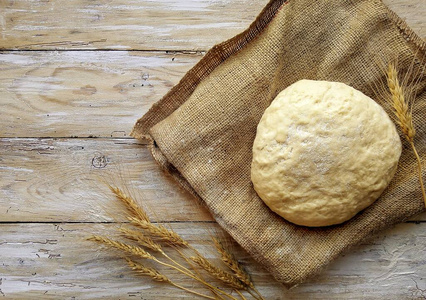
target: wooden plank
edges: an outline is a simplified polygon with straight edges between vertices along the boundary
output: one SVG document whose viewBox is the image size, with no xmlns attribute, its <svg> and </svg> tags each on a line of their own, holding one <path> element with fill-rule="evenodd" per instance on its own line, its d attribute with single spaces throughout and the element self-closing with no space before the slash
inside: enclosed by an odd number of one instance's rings
<svg viewBox="0 0 426 300">
<path fill-rule="evenodd" d="M 154 283 L 149 279 L 136 276 L 128 270 L 120 256 L 114 252 L 84 240 L 92 234 L 115 236 L 116 224 L 1 224 L 0 247 L 0 293 L 7 299 L 97 299 L 101 298 L 114 299 L 134 298 L 139 299 L 194 299 L 194 297 L 162 283 Z M 374 237 L 371 241 L 358 246 L 345 256 L 332 263 L 319 275 L 291 290 L 287 290 L 275 281 L 238 246 L 234 245 L 236 255 L 249 270 L 257 287 L 266 299 L 421 299 L 425 297 L 426 283 L 424 279 L 426 275 L 425 251 L 426 247 L 426 224 L 401 224 Z M 212 228 L 219 229 L 215 224 L 178 223 L 170 225 L 205 255 L 219 262 L 208 240 Z M 202 291 L 191 281 L 173 272 L 161 269 L 180 284 Z"/>
<path fill-rule="evenodd" d="M 173 86 L 177 83 L 184 74 L 202 57 L 201 53 L 184 54 L 178 53 L 123 51 L 70 51 L 60 52 L 32 51 L 30 52 L 5 52 L 0 54 L 0 137 L 68 137 L 72 136 L 85 137 L 91 136 L 102 137 L 122 137 L 128 135 L 137 119 L 141 116 Z"/>
<path fill-rule="evenodd" d="M 112 49 L 125 50 L 129 49 L 150 50 L 207 50 L 215 44 L 228 39 L 247 28 L 269 0 L 215 0 L 160 0 L 156 1 L 140 0 L 128 1 L 124 0 L 110 1 L 85 1 L 81 0 L 63 1 L 14 0 L 14 1 L 0 1 L 0 49 Z M 424 0 L 384 0 L 390 7 L 407 20 L 408 24 L 422 37 L 426 37 L 424 12 L 425 8 Z"/>
<path fill-rule="evenodd" d="M 412 30 L 418 34 L 421 38 L 426 39 L 426 13 L 425 15 L 426 7 L 426 2 L 423 0 L 382 0 L 386 5 L 400 16 L 410 26 Z"/>
<path fill-rule="evenodd" d="M 116 201 L 102 181 L 129 188 L 147 208 L 154 220 L 188 220 L 199 221 L 212 220 L 208 212 L 188 193 L 179 188 L 175 182 L 163 173 L 151 157 L 148 148 L 132 139 L 6 139 L 0 139 L 0 222 L 91 222 L 125 220 L 119 213 L 122 206 Z"/>
<path fill-rule="evenodd" d="M 162 0 L 150 1 L 146 0 L 86 1 L 80 0 L 64 1 L 13 0 L 15 1 L 0 1 L 0 49 L 112 49 L 125 50 L 129 49 L 150 50 L 205 50 L 222 41 L 228 39 L 242 31 L 251 23 L 269 0 L 219 0 L 215 1 L 205 0 Z"/>
<path fill-rule="evenodd" d="M 180 189 L 174 181 L 163 173 L 153 160 L 146 146 L 132 139 L 14 139 L 2 138 L 0 142 L 0 194 L 0 222 L 91 222 L 125 220 L 122 216 L 115 214 L 121 207 L 101 182 L 102 180 L 126 186 L 148 207 L 154 220 L 186 220 L 201 221 L 212 220 L 209 214 L 192 196 Z M 426 221 L 426 213 L 414 217 L 413 220 Z"/>
</svg>

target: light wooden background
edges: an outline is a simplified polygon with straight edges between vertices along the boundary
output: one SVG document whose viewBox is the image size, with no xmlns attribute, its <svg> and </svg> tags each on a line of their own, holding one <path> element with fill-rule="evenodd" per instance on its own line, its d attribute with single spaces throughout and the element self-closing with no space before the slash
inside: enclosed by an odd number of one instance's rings
<svg viewBox="0 0 426 300">
<path fill-rule="evenodd" d="M 0 0 L 0 299 L 173 299 L 193 297 L 174 288 L 133 275 L 116 255 L 83 239 L 92 233 L 115 235 L 116 223 L 124 220 L 119 206 L 99 183 L 100 179 L 126 182 L 137 190 L 144 202 L 155 211 L 154 220 L 172 223 L 172 227 L 210 256 L 208 236 L 212 228 L 219 229 L 207 212 L 195 204 L 193 199 L 162 173 L 150 157 L 146 146 L 128 137 L 133 124 L 153 103 L 161 98 L 203 55 L 213 45 L 231 37 L 245 29 L 265 5 L 268 0 L 92 0 Z M 328 266 L 321 275 L 289 291 L 278 284 L 240 248 L 235 247 L 241 262 L 249 268 L 259 289 L 267 299 L 426 299 L 426 213 L 377 235 Z M 384 0 L 422 37 L 426 37 L 426 0 Z M 178 279 L 180 284 L 192 286 L 192 282 Z"/>
</svg>

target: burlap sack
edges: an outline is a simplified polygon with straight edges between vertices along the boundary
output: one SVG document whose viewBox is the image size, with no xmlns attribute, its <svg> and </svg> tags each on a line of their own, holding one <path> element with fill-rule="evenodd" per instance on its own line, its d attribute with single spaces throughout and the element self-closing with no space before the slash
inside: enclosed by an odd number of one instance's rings
<svg viewBox="0 0 426 300">
<path fill-rule="evenodd" d="M 258 197 L 251 184 L 250 175 L 253 142 L 257 125 L 264 111 L 278 92 L 294 82 L 303 78 L 343 82 L 375 98 L 372 87 L 383 80 L 383 71 L 378 68 L 377 58 L 398 58 L 398 70 L 405 73 L 414 59 L 414 69 L 418 69 L 422 63 L 415 59 L 425 57 L 425 43 L 411 31 L 403 21 L 378 0 L 336 0 L 330 1 L 294 0 L 287 1 L 273 0 L 264 9 L 255 21 L 246 31 L 223 43 L 213 47 L 195 67 L 161 100 L 157 103 L 137 122 L 132 133 L 133 137 L 151 140 L 153 156 L 180 184 L 205 202 L 220 225 L 279 281 L 293 287 L 318 271 L 349 247 L 359 243 L 376 232 L 422 211 L 424 207 L 422 202 L 414 157 L 403 137 L 404 147 L 398 171 L 392 182 L 378 201 L 346 223 L 326 228 L 308 228 L 294 225 L 287 222 L 269 210 Z M 426 79 L 423 75 L 417 86 L 417 99 L 413 111 L 417 133 L 415 141 L 426 171 Z"/>
</svg>

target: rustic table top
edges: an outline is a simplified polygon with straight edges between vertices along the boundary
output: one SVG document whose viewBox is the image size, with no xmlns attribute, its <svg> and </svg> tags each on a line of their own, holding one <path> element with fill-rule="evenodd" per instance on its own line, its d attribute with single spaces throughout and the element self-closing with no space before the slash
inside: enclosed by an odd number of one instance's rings
<svg viewBox="0 0 426 300">
<path fill-rule="evenodd" d="M 128 136 L 135 121 L 169 90 L 213 45 L 231 37 L 245 29 L 265 5 L 268 0 L 132 0 L 59 1 L 1 0 L 0 5 L 0 298 L 9 299 L 162 299 L 193 298 L 193 296 L 168 285 L 137 276 L 131 272 L 116 253 L 104 250 L 84 239 L 91 234 L 116 235 L 117 226 L 125 220 L 120 207 L 100 182 L 104 180 L 132 187 L 152 213 L 153 220 L 168 223 L 203 252 L 209 254 L 209 234 L 220 230 L 207 211 L 195 203 L 194 199 L 160 171 L 150 155 L 146 145 Z M 268 299 L 426 299 L 426 213 L 379 234 L 329 265 L 322 274 L 289 291 L 276 282 L 236 244 L 235 250 L 242 264 L 248 268 L 259 290 Z M 422 37 L 426 37 L 426 2 L 422 0 L 384 0 Z M 180 278 L 178 283 L 198 289 L 192 281 Z"/>
</svg>

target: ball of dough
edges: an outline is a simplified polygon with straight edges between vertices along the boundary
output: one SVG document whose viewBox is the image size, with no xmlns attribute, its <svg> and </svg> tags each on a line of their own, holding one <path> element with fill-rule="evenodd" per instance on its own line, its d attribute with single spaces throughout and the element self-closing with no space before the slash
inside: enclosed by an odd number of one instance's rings
<svg viewBox="0 0 426 300">
<path fill-rule="evenodd" d="M 387 186 L 395 173 L 401 152 L 401 142 L 395 126 L 381 106 L 364 94 L 345 84 L 336 82 L 301 80 L 282 91 L 265 111 L 258 125 L 253 147 L 253 157 L 251 169 L 251 177 L 254 188 L 261 199 L 276 213 L 292 223 L 307 226 L 326 226 L 341 223 L 348 220 L 375 201 Z"/>
</svg>

